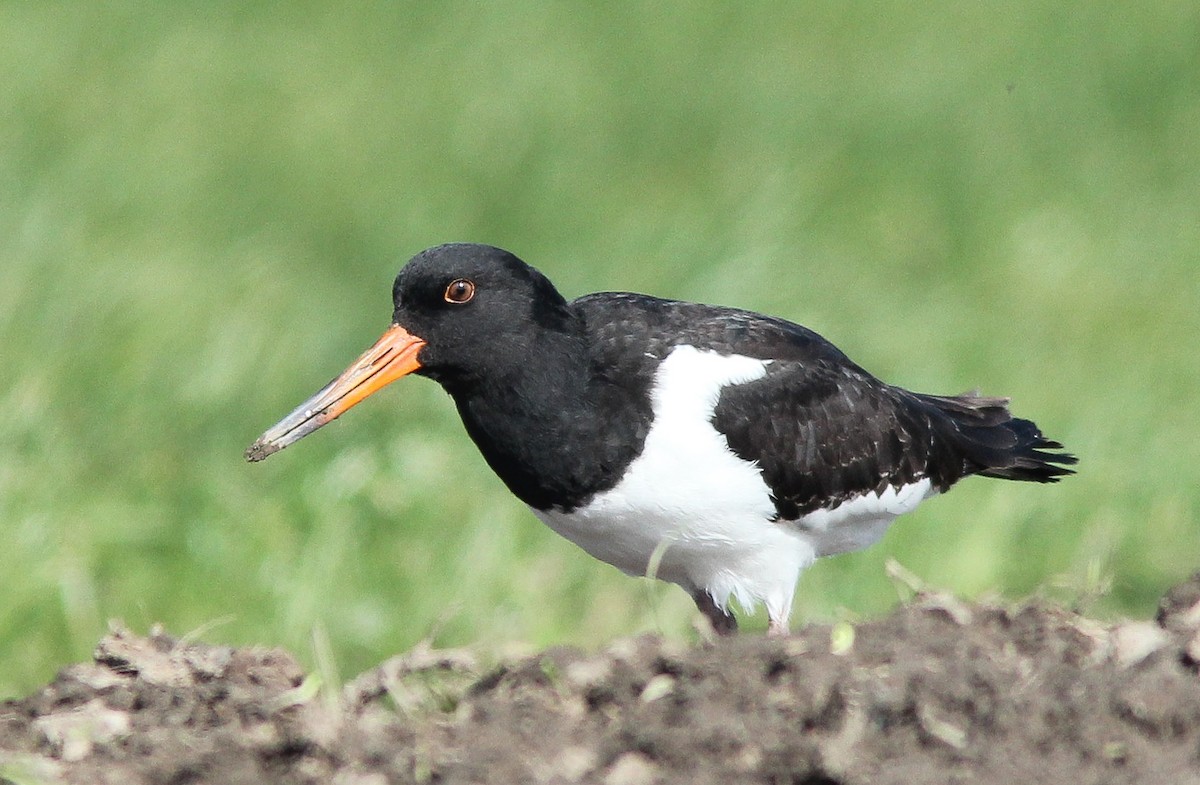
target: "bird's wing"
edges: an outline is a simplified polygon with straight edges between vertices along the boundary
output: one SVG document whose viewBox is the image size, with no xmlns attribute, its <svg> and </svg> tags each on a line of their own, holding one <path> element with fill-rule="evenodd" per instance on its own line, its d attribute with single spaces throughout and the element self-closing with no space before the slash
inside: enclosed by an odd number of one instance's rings
<svg viewBox="0 0 1200 785">
<path fill-rule="evenodd" d="M 758 464 L 780 517 L 790 520 L 857 496 L 902 487 L 928 477 L 934 490 L 944 491 L 961 478 L 972 473 L 1049 483 L 1070 472 L 1061 465 L 1074 463 L 1074 457 L 1044 452 L 1062 446 L 1045 438 L 1031 421 L 1014 418 L 1007 408 L 1008 399 L 970 394 L 946 397 L 914 393 L 876 379 L 816 332 L 785 320 L 736 309 L 664 300 L 636 294 L 604 293 L 581 298 L 574 303 L 590 322 L 602 367 L 623 367 L 622 379 L 639 379 L 639 399 L 646 397 L 656 364 L 682 343 L 721 354 L 750 356 L 768 362 L 764 377 L 723 388 L 711 421 L 738 457 Z"/>
<path fill-rule="evenodd" d="M 941 412 L 918 396 L 884 384 L 852 364 L 819 360 L 812 363 L 775 359 L 762 379 L 725 388 L 714 411 L 713 426 L 725 436 L 731 450 L 741 458 L 758 464 L 781 519 L 794 519 L 817 509 L 832 507 L 847 499 L 873 492 L 881 493 L 888 487 L 899 488 L 927 477 L 941 491 L 972 470 L 968 459 L 950 433 L 954 427 Z"/>
</svg>

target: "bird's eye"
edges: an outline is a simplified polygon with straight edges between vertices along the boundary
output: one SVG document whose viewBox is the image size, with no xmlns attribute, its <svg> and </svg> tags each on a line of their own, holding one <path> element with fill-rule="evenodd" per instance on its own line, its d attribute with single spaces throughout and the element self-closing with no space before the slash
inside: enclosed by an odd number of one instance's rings
<svg viewBox="0 0 1200 785">
<path fill-rule="evenodd" d="M 470 301 L 474 297 L 476 288 L 474 283 L 467 279 L 456 279 L 447 286 L 443 296 L 446 302 L 454 304 L 464 304 Z"/>
</svg>

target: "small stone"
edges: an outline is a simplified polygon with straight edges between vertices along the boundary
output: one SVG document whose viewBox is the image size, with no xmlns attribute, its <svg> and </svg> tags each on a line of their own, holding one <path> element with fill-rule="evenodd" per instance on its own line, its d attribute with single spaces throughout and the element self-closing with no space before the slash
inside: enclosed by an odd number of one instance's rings
<svg viewBox="0 0 1200 785">
<path fill-rule="evenodd" d="M 917 709 L 918 720 L 922 728 L 928 735 L 954 749 L 961 750 L 967 746 L 967 735 L 966 731 L 950 722 L 939 717 L 928 706 L 922 706 Z"/>
<path fill-rule="evenodd" d="M 609 675 L 611 671 L 609 662 L 600 658 L 584 659 L 570 663 L 565 670 L 565 677 L 568 683 L 578 689 L 590 687 L 604 681 Z"/>
<path fill-rule="evenodd" d="M 588 772 L 593 769 L 596 764 L 596 754 L 594 750 L 581 746 L 572 746 L 564 749 L 558 756 L 553 765 L 555 777 L 554 781 L 576 782 L 581 781 Z"/>
<path fill-rule="evenodd" d="M 68 666 L 60 672 L 60 679 L 66 681 L 72 681 L 85 686 L 95 692 L 99 692 L 129 682 L 129 676 L 118 673 L 111 669 L 91 663 L 80 663 Z"/>
<path fill-rule="evenodd" d="M 130 733 L 131 723 L 129 715 L 124 712 L 110 709 L 97 699 L 74 709 L 41 717 L 34 721 L 34 725 L 56 752 L 59 758 L 66 762 L 77 762 L 89 756 L 95 746 L 126 736 Z"/>
<path fill-rule="evenodd" d="M 1153 622 L 1129 622 L 1113 628 L 1112 633 L 1113 646 L 1116 661 L 1119 666 L 1125 668 L 1135 665 L 1166 645 L 1170 639 L 1169 634 Z"/>
<path fill-rule="evenodd" d="M 630 661 L 637 657 L 638 650 L 636 641 L 628 638 L 624 638 L 613 642 L 608 647 L 608 653 L 614 660 L 621 661 Z"/>
<path fill-rule="evenodd" d="M 610 769 L 604 780 L 605 785 L 652 785 L 657 778 L 658 768 L 655 764 L 643 755 L 636 753 L 625 753 L 616 760 Z"/>
<path fill-rule="evenodd" d="M 675 677 L 668 674 L 660 674 L 648 680 L 640 695 L 640 701 L 643 703 L 649 703 L 659 699 L 671 693 L 674 689 L 676 681 Z"/>
<path fill-rule="evenodd" d="M 189 665 L 194 674 L 202 679 L 209 680 L 224 676 L 233 655 L 233 649 L 229 647 L 219 646 L 211 647 L 190 647 L 182 651 L 184 661 Z"/>
</svg>

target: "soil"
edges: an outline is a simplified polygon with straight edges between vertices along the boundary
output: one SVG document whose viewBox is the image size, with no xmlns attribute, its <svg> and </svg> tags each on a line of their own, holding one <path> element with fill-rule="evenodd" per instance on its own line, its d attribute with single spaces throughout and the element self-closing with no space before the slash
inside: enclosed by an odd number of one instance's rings
<svg viewBox="0 0 1200 785">
<path fill-rule="evenodd" d="M 288 653 L 271 649 L 238 649 L 173 638 L 158 630 L 143 638 L 118 628 L 99 643 L 93 662 L 68 666 L 48 685 L 29 697 L 0 704 L 0 778 L 16 783 L 160 784 L 323 783 L 369 785 L 392 783 L 782 783 L 808 785 L 867 783 L 1200 783 L 1200 579 L 1199 574 L 1164 597 L 1157 620 L 1104 625 L 1043 603 L 1003 608 L 925 592 L 884 618 L 855 625 L 812 625 L 783 640 L 747 635 L 689 646 L 647 637 L 618 640 L 599 653 L 561 648 L 483 668 L 470 653 L 419 648 L 388 661 L 335 692 L 307 676 Z"/>
</svg>

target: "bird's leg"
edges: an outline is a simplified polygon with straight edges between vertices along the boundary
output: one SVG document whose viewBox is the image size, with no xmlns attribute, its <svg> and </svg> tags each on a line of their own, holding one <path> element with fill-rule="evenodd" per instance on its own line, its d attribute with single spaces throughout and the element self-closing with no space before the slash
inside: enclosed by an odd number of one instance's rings
<svg viewBox="0 0 1200 785">
<path fill-rule="evenodd" d="M 770 618 L 768 626 L 767 635 L 771 637 L 785 637 L 789 635 L 790 631 L 786 619 L 778 619 Z"/>
<path fill-rule="evenodd" d="M 735 617 L 727 611 L 718 607 L 708 592 L 702 589 L 696 589 L 692 594 L 693 599 L 701 613 L 708 619 L 717 635 L 722 636 L 737 635 L 738 626 Z"/>
</svg>

